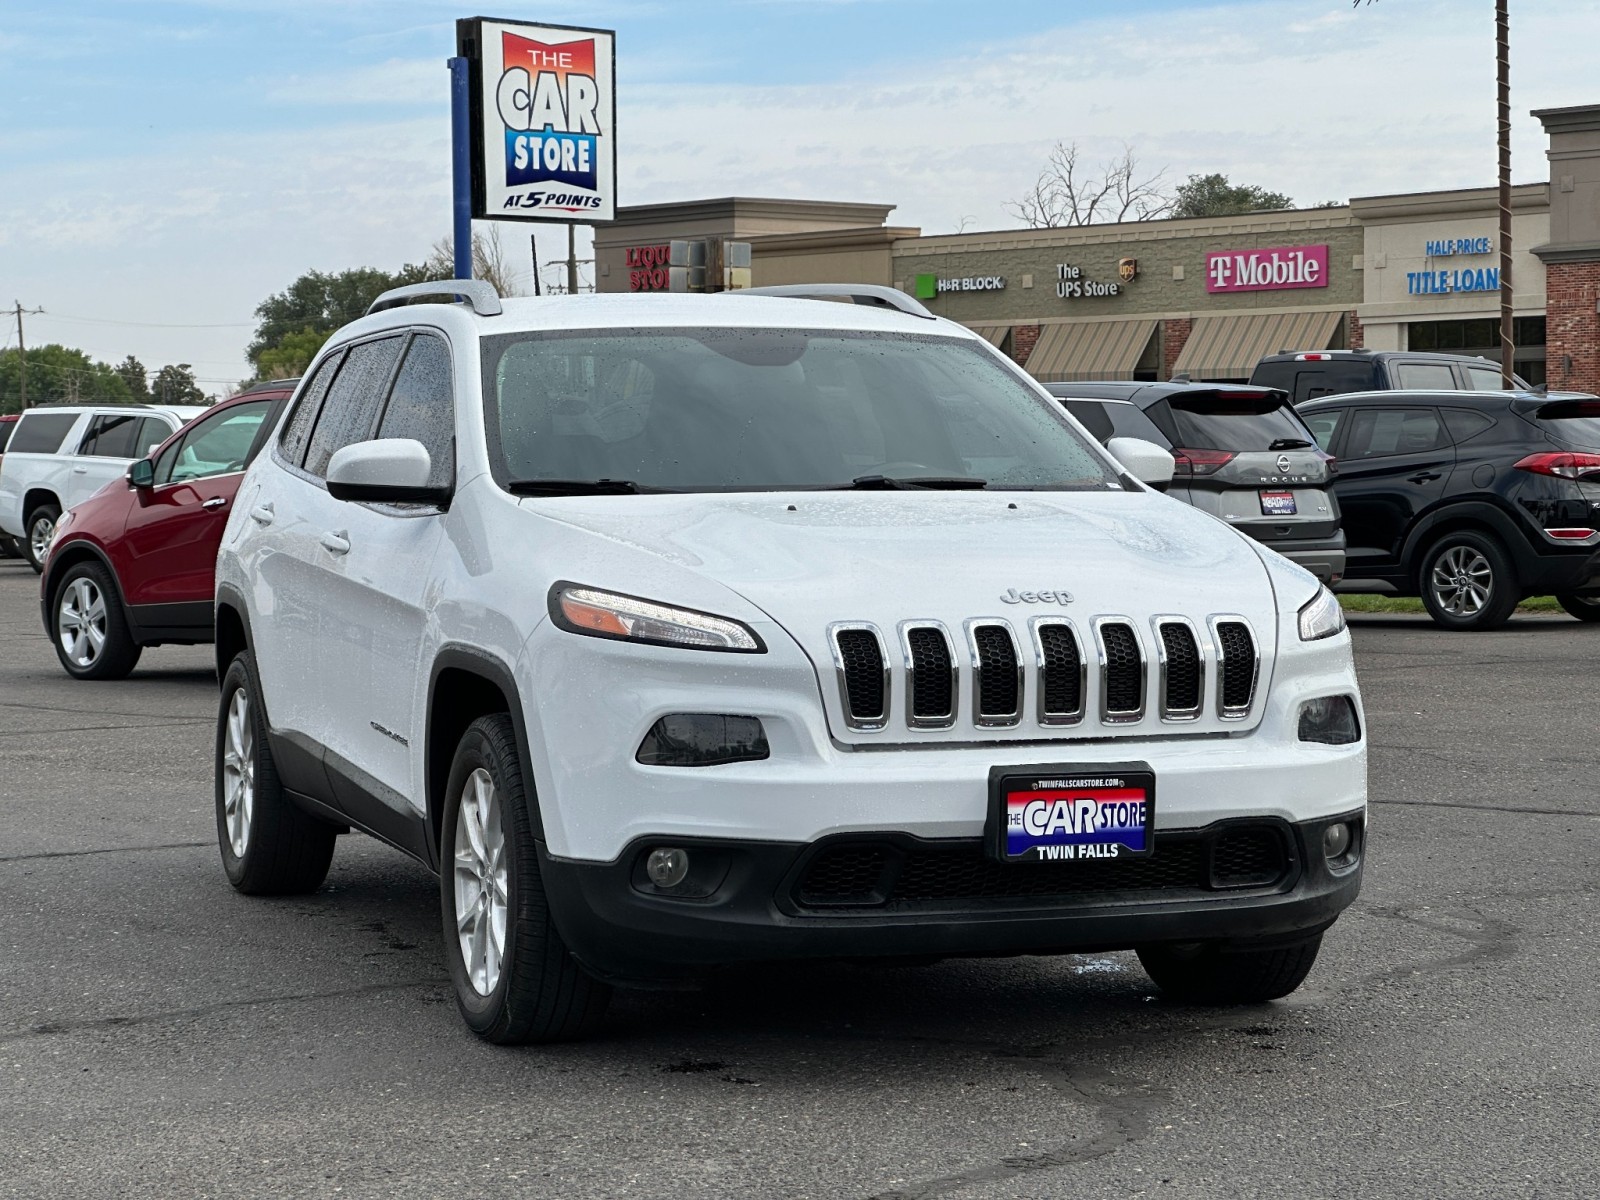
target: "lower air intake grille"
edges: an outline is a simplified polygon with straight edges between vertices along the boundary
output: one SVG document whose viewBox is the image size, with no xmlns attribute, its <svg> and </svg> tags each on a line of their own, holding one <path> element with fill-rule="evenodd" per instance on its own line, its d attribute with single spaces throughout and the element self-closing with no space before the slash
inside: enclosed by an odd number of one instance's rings
<svg viewBox="0 0 1600 1200">
<path fill-rule="evenodd" d="M 1256 677 L 1256 649 L 1249 628 L 1240 621 L 1222 621 L 1217 623 L 1216 630 L 1221 661 L 1220 668 L 1220 699 L 1223 712 L 1238 715 L 1248 711 L 1252 703 Z"/>
<path fill-rule="evenodd" d="M 1202 694 L 1201 659 L 1195 636 L 1188 626 L 1174 622 L 1161 624 L 1160 631 L 1166 662 L 1164 708 L 1167 713 L 1182 714 L 1197 712 L 1201 705 Z"/>
<path fill-rule="evenodd" d="M 1068 626 L 1040 624 L 1037 629 L 1041 661 L 1040 691 L 1043 715 L 1047 720 L 1081 716 L 1083 703 L 1082 688 L 1082 663 L 1080 650 L 1072 630 Z"/>
<path fill-rule="evenodd" d="M 1244 827 L 1225 830 L 1215 838 L 1212 856 L 1212 882 L 1214 887 L 1225 888 L 1260 886 L 1276 882 L 1285 872 L 1288 866 L 1282 838 L 1275 829 L 1263 827 Z"/>
<path fill-rule="evenodd" d="M 870 630 L 858 629 L 842 629 L 835 634 L 850 718 L 856 722 L 881 722 L 885 716 L 884 660 L 877 635 Z"/>
<path fill-rule="evenodd" d="M 1007 627 L 995 625 L 983 625 L 974 627 L 972 635 L 978 661 L 977 680 L 978 716 L 982 719 L 1004 721 L 1017 718 L 1020 706 L 1017 650 Z"/>
<path fill-rule="evenodd" d="M 796 891 L 796 902 L 804 907 L 859 906 L 880 904 L 886 899 L 880 888 L 891 853 L 888 846 L 858 843 L 838 845 L 814 859 Z"/>
<path fill-rule="evenodd" d="M 953 718 L 955 698 L 951 650 L 943 632 L 930 626 L 909 629 L 906 635 L 913 673 L 910 695 L 912 718 L 920 720 L 936 720 Z"/>
<path fill-rule="evenodd" d="M 1104 676 L 1103 680 L 1105 715 L 1109 718 L 1138 714 L 1143 710 L 1144 666 L 1137 636 L 1131 626 L 1118 622 L 1102 624 L 1100 634 L 1105 656 Z"/>
</svg>

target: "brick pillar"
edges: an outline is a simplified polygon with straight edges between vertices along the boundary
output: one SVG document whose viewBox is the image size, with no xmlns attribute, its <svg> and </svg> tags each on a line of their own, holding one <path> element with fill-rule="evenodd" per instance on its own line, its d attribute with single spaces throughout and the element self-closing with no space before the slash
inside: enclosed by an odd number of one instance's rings
<svg viewBox="0 0 1600 1200">
<path fill-rule="evenodd" d="M 1546 263 L 1547 283 L 1547 376 L 1551 390 L 1567 390 L 1600 393 L 1600 313 L 1596 310 L 1600 297 L 1600 262 L 1572 262 L 1552 261 Z"/>
<path fill-rule="evenodd" d="M 1011 333 L 1011 355 L 1018 365 L 1025 366 L 1038 340 L 1040 333 L 1040 325 L 1019 325 L 1013 327 Z"/>
<path fill-rule="evenodd" d="M 1355 310 L 1349 310 L 1346 318 L 1347 349 L 1354 350 L 1364 349 L 1364 334 L 1363 327 L 1358 314 Z"/>
<path fill-rule="evenodd" d="M 1191 318 L 1170 318 L 1162 323 L 1162 347 L 1163 379 L 1170 379 L 1174 373 L 1175 364 L 1187 341 L 1192 330 L 1193 322 Z"/>
</svg>

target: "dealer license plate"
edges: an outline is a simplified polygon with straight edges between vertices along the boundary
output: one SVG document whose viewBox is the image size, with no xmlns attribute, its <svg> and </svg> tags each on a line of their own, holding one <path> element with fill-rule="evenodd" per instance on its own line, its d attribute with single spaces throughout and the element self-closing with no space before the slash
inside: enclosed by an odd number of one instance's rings
<svg viewBox="0 0 1600 1200">
<path fill-rule="evenodd" d="M 1268 516 L 1291 516 L 1297 514 L 1296 498 L 1292 491 L 1278 491 L 1260 490 L 1259 495 L 1262 514 Z"/>
<path fill-rule="evenodd" d="M 1037 862 L 1097 860 L 1149 856 L 1153 851 L 1154 775 L 1146 763 L 1030 768 L 996 768 L 991 771 L 990 851 L 1005 862 Z"/>
</svg>

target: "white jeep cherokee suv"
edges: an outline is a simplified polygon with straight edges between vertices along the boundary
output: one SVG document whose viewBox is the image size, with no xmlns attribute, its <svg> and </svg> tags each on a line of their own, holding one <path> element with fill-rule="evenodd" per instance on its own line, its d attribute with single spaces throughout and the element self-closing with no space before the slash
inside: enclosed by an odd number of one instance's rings
<svg viewBox="0 0 1600 1200">
<path fill-rule="evenodd" d="M 242 485 L 217 564 L 217 642 L 222 688 L 215 763 L 218 836 L 228 877 L 245 893 L 310 891 L 325 879 L 336 834 L 353 826 L 389 842 L 440 875 L 444 941 L 461 1011 L 473 1030 L 499 1043 L 573 1037 L 594 1026 L 612 983 L 677 981 L 724 963 L 796 958 L 1043 954 L 1131 947 L 1168 995 L 1207 1002 L 1259 1001 L 1288 994 L 1310 970 L 1323 932 L 1359 892 L 1364 844 L 1365 745 L 1350 639 L 1335 601 L 1309 574 L 1204 513 L 1165 498 L 1129 473 L 1170 476 L 1170 460 L 1141 442 L 1098 446 L 1027 376 L 976 336 L 889 289 L 839 288 L 856 306 L 785 295 L 601 296 L 505 301 L 479 282 L 432 285 L 471 302 L 404 305 L 429 286 L 388 294 L 331 339 Z"/>
</svg>

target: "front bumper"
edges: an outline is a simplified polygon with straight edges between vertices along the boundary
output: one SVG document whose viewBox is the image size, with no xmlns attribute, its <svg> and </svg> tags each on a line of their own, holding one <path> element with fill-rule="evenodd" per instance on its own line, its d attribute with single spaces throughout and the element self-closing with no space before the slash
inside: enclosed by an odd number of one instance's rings
<svg viewBox="0 0 1600 1200">
<path fill-rule="evenodd" d="M 1080 880 L 1059 876 L 1062 895 L 1008 886 L 1009 872 L 1038 872 L 1038 866 L 976 864 L 982 848 L 971 840 L 931 841 L 898 834 L 849 835 L 854 843 L 878 842 L 907 862 L 942 855 L 960 865 L 939 896 L 909 888 L 910 898 L 897 897 L 891 865 L 886 887 L 827 905 L 807 896 L 812 869 L 837 838 L 810 844 L 671 838 L 640 839 L 613 863 L 594 864 L 541 856 L 544 885 L 558 929 L 574 954 L 595 975 L 620 982 L 659 983 L 692 978 L 713 968 L 738 963 L 846 957 L 1001 956 L 1115 950 L 1162 942 L 1213 941 L 1238 944 L 1296 940 L 1325 929 L 1359 894 L 1364 854 L 1364 813 L 1358 812 L 1296 824 L 1252 822 L 1252 829 L 1276 829 L 1285 853 L 1278 878 L 1252 886 L 1218 886 L 1214 864 L 1193 880 L 1169 872 L 1157 888 L 1147 873 L 1129 887 L 1084 890 Z M 642 866 L 650 847 L 664 843 L 687 849 L 691 860 L 710 863 L 697 899 L 665 894 L 649 883 Z M 1321 852 L 1323 831 L 1333 818 L 1356 824 L 1356 853 L 1348 864 L 1331 866 Z M 1211 844 L 1234 822 L 1159 838 L 1154 863 L 1165 853 L 1178 857 L 1188 843 Z"/>
</svg>

